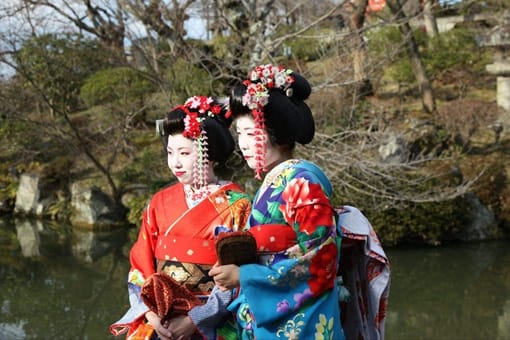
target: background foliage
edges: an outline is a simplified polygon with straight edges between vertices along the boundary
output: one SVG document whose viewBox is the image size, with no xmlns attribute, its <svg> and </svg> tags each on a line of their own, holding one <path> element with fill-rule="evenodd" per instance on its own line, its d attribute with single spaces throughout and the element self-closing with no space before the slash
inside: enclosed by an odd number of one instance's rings
<svg viewBox="0 0 510 340">
<path fill-rule="evenodd" d="M 483 6 L 464 1 L 452 6 L 435 4 L 435 16 L 474 13 L 486 15 L 481 22 L 459 24 L 452 29 L 433 36 L 424 30 L 420 6 L 409 0 L 396 12 L 387 7 L 379 13 L 356 12 L 363 1 L 351 1 L 352 6 L 327 0 L 316 3 L 279 1 L 231 3 L 154 1 L 152 7 L 140 2 L 118 0 L 113 2 L 62 1 L 62 7 L 43 1 L 21 2 L 0 7 L 0 18 L 21 15 L 20 21 L 29 30 L 0 31 L 0 64 L 12 68 L 13 74 L 0 81 L 0 200 L 4 211 L 12 211 L 19 174 L 33 170 L 51 179 L 57 193 L 45 216 L 53 219 L 68 218 L 69 183 L 85 179 L 98 185 L 118 203 L 128 208 L 127 220 L 136 226 L 147 199 L 156 191 L 174 181 L 167 169 L 161 144 L 154 132 L 154 122 L 169 109 L 195 94 L 226 96 L 231 86 L 244 77 L 251 66 L 261 63 L 278 63 L 305 75 L 313 84 L 313 92 L 308 101 L 316 121 L 316 138 L 310 145 L 298 149 L 298 155 L 316 162 L 327 172 L 335 188 L 334 204 L 355 204 L 371 218 L 384 243 L 419 242 L 435 244 L 449 240 L 466 231 L 465 210 L 467 194 L 475 193 L 485 205 L 498 214 L 497 224 L 504 230 L 508 224 L 510 203 L 507 198 L 508 140 L 494 129 L 502 114 L 495 101 L 495 79 L 484 71 L 495 50 L 480 45 L 480 38 L 499 26 L 499 12 L 509 7 L 497 1 L 486 1 Z M 253 195 L 258 184 L 237 152 L 221 171 L 222 177 L 240 182 Z M 205 17 L 207 38 L 199 39 L 187 36 L 184 26 L 190 15 Z M 437 109 L 432 112 L 423 109 L 423 76 L 433 85 Z M 66 23 L 64 30 L 33 30 L 35 21 L 42 27 L 50 27 L 45 10 Z M 396 158 L 384 158 L 381 150 L 389 147 L 391 139 L 402 143 L 402 154 Z M 422 75 L 416 69 L 416 53 L 424 69 Z M 412 30 L 406 36 L 401 27 L 412 22 Z M 415 51 L 409 48 L 411 42 L 418 46 Z"/>
</svg>

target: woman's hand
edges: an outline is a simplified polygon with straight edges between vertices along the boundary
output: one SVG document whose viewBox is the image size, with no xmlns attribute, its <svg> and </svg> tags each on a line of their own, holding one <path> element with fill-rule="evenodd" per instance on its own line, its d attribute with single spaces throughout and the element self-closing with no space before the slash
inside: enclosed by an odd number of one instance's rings
<svg viewBox="0 0 510 340">
<path fill-rule="evenodd" d="M 167 329 L 168 325 L 167 321 L 164 326 L 161 324 L 161 320 L 156 313 L 150 311 L 145 314 L 146 318 L 151 325 L 154 329 L 154 330 L 162 340 L 173 340 L 174 336 L 171 331 Z"/>
<path fill-rule="evenodd" d="M 239 280 L 239 268 L 237 265 L 229 264 L 231 265 L 215 266 L 209 271 L 208 275 L 213 277 L 216 284 L 220 289 L 224 290 L 230 290 L 239 286 L 240 281 Z"/>
<path fill-rule="evenodd" d="M 175 339 L 190 339 L 197 330 L 194 324 L 189 316 L 181 316 L 173 318 L 169 321 L 168 327 Z"/>
</svg>

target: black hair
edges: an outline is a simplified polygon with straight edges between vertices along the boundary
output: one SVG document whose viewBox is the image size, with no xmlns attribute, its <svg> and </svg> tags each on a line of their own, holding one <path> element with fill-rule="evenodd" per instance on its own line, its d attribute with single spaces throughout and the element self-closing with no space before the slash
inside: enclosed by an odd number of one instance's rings
<svg viewBox="0 0 510 340">
<path fill-rule="evenodd" d="M 213 98 L 214 102 L 212 104 L 220 105 L 222 111 L 213 117 L 205 115 L 205 119 L 200 123 L 202 129 L 206 132 L 208 148 L 207 157 L 210 161 L 214 161 L 222 165 L 229 157 L 235 149 L 235 142 L 229 129 L 232 122 L 232 117 L 227 118 L 227 107 L 223 104 Z M 159 132 L 166 151 L 169 136 L 171 135 L 183 133 L 185 127 L 184 122 L 186 115 L 186 110 L 193 111 L 193 109 L 177 106 L 167 113 L 159 128 Z"/>
<path fill-rule="evenodd" d="M 296 142 L 302 144 L 307 144 L 311 142 L 314 136 L 315 130 L 315 125 L 312 113 L 309 107 L 304 101 L 308 98 L 311 93 L 311 87 L 308 81 L 304 77 L 294 72 L 291 74 L 294 79 L 289 89 L 284 92 L 283 90 L 274 88 L 269 90 L 269 95 L 268 102 L 263 109 L 266 128 L 271 143 L 275 145 L 289 145 L 292 150 Z M 232 88 L 230 95 L 230 108 L 233 119 L 251 114 L 251 110 L 247 106 L 243 105 L 242 99 L 248 87 L 242 83 Z"/>
</svg>

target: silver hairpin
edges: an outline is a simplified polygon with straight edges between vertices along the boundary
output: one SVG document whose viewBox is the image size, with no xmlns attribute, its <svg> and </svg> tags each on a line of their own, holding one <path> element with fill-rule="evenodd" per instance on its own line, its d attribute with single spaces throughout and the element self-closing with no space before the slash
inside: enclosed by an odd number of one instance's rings
<svg viewBox="0 0 510 340">
<path fill-rule="evenodd" d="M 160 136 L 164 136 L 164 119 L 158 119 L 155 121 L 156 125 L 156 133 L 160 135 Z"/>
</svg>

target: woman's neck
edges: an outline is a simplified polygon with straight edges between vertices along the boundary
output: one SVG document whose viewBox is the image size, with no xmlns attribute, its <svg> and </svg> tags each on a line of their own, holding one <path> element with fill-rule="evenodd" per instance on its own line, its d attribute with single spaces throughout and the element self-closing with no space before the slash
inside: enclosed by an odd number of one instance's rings
<svg viewBox="0 0 510 340">
<path fill-rule="evenodd" d="M 280 150 L 280 154 L 278 158 L 272 162 L 266 165 L 263 170 L 266 172 L 268 172 L 281 163 L 286 161 L 292 158 L 293 155 L 292 152 L 287 149 L 282 147 Z"/>
<path fill-rule="evenodd" d="M 216 191 L 219 185 L 218 180 L 215 176 L 213 181 L 212 178 L 206 185 L 199 187 L 192 184 L 188 184 L 184 185 L 184 191 L 187 199 L 189 203 L 200 201 L 208 196 L 215 191 Z"/>
</svg>

